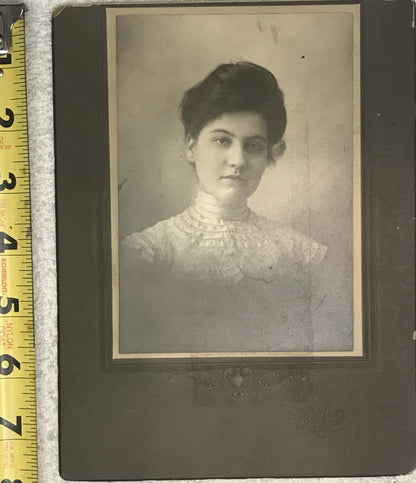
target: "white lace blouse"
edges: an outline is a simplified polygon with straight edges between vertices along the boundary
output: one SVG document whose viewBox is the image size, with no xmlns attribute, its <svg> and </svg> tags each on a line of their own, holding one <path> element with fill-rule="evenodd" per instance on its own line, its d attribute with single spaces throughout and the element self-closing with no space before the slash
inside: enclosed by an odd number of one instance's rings
<svg viewBox="0 0 416 483">
<path fill-rule="evenodd" d="M 317 265 L 325 255 L 327 247 L 296 231 L 282 228 L 277 222 L 258 215 L 247 207 L 229 208 L 219 207 L 214 197 L 200 191 L 193 206 L 181 213 L 140 232 L 129 235 L 123 241 L 123 246 L 134 250 L 139 258 L 149 263 L 162 265 L 174 273 L 192 277 L 201 280 L 235 283 L 249 279 L 269 282 L 279 278 L 280 276 Z"/>
</svg>

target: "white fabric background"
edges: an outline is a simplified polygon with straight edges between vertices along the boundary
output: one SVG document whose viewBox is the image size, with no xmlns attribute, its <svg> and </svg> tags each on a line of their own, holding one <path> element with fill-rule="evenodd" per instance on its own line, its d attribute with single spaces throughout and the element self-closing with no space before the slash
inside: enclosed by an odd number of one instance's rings
<svg viewBox="0 0 416 483">
<path fill-rule="evenodd" d="M 123 3 L 116 0 L 109 1 L 59 0 L 26 0 L 26 29 L 27 77 L 32 203 L 34 281 L 35 301 L 35 324 L 37 372 L 38 436 L 39 458 L 39 483 L 58 483 L 64 481 L 59 477 L 58 458 L 58 421 L 57 352 L 57 302 L 56 287 L 54 167 L 53 108 L 51 26 L 52 12 L 62 5 Z M 323 482 L 395 482 L 400 483 L 416 481 L 416 471 L 410 475 L 397 477 L 318 479 L 274 480 L 281 482 L 306 482 L 310 483 Z M 269 479 L 257 482 L 269 482 L 274 481 Z"/>
</svg>

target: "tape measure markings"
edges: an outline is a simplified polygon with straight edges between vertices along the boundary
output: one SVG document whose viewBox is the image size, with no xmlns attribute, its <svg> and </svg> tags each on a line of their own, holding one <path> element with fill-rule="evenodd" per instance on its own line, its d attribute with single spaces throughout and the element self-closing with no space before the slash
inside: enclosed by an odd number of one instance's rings
<svg viewBox="0 0 416 483">
<path fill-rule="evenodd" d="M 30 200 L 27 127 L 24 48 L 24 23 L 22 17 L 13 27 L 13 48 L 7 56 L 0 58 L 0 65 L 4 73 L 0 78 L 0 168 L 0 231 L 0 253 L 0 384 L 2 396 L 0 402 L 0 483 L 24 483 L 37 480 L 36 401 L 35 366 L 35 356 L 33 330 L 33 295 L 31 249 Z M 9 250 L 17 250 L 14 254 Z M 17 8 L 11 6 L 3 8 Z M 5 196 L 12 194 L 18 196 Z"/>
</svg>

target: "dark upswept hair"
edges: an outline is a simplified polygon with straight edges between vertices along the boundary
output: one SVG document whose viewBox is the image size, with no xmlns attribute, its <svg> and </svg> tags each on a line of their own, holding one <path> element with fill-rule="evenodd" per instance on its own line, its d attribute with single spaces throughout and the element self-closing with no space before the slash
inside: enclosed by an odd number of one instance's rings
<svg viewBox="0 0 416 483">
<path fill-rule="evenodd" d="M 284 151 L 284 143 L 283 138 L 287 120 L 283 94 L 273 74 L 263 67 L 250 62 L 240 61 L 241 62 L 221 64 L 204 79 L 186 91 L 180 104 L 181 116 L 185 130 L 185 134 L 197 139 L 204 126 L 226 113 L 247 112 L 255 112 L 262 115 L 267 125 L 269 148 L 269 158 L 273 160 Z"/>
</svg>

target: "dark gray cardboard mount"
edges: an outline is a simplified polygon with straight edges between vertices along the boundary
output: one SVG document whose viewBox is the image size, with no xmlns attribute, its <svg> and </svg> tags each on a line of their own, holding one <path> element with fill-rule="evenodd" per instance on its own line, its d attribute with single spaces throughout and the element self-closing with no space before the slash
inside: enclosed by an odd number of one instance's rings
<svg viewBox="0 0 416 483">
<path fill-rule="evenodd" d="M 111 275 L 109 159 L 105 7 L 64 8 L 53 20 L 55 104 L 59 314 L 60 464 L 62 477 L 74 480 L 107 480 L 276 477 L 393 475 L 410 472 L 416 465 L 415 345 L 412 335 L 415 328 L 414 211 L 414 31 L 411 26 L 413 4 L 408 0 L 363 0 L 362 5 L 362 104 L 363 300 L 365 320 L 365 357 L 352 359 L 219 360 L 184 362 L 154 361 L 151 365 L 133 361 L 114 364 L 110 359 L 111 321 Z M 238 385 L 232 375 L 241 375 Z"/>
</svg>

